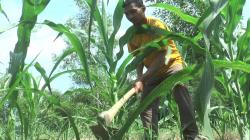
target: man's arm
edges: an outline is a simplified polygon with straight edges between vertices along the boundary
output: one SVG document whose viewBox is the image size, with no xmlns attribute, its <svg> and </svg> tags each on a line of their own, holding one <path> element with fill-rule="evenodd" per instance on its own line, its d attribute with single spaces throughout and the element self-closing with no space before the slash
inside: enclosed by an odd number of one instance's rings
<svg viewBox="0 0 250 140">
<path fill-rule="evenodd" d="M 149 79 L 157 72 L 158 72 L 161 67 L 165 64 L 165 60 L 166 50 L 162 51 L 159 51 L 157 57 L 156 57 L 148 68 L 148 70 L 143 74 L 142 75 L 143 65 L 143 63 L 141 68 L 141 65 L 138 65 L 137 67 L 137 74 L 138 79 L 136 81 L 134 85 L 134 87 L 136 91 L 136 93 L 138 93 L 142 91 L 143 91 L 143 86 L 145 82 Z M 138 73 L 138 72 L 142 72 L 140 73 Z"/>
<path fill-rule="evenodd" d="M 139 79 L 143 74 L 143 69 L 144 65 L 141 61 L 140 65 L 139 63 L 137 67 L 136 66 L 137 75 L 137 79 Z"/>
<path fill-rule="evenodd" d="M 142 81 L 137 80 L 140 79 L 141 79 L 141 78 L 143 74 L 143 71 L 144 65 L 142 61 L 140 64 L 138 64 L 137 68 L 136 66 L 137 75 L 137 79 L 135 83 L 134 82 L 134 86 L 136 93 L 137 93 L 141 92 L 143 89 L 143 85 Z"/>
<path fill-rule="evenodd" d="M 148 68 L 148 69 L 138 80 L 142 81 L 143 83 L 152 77 L 155 73 L 159 71 L 160 69 L 165 63 L 166 50 L 161 50 L 163 51 L 159 51 L 157 57 L 153 60 L 151 64 Z"/>
</svg>

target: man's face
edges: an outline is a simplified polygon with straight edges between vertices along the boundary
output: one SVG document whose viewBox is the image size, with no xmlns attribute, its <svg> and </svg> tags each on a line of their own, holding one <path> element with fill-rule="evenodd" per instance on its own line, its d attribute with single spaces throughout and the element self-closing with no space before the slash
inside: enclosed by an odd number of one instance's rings
<svg viewBox="0 0 250 140">
<path fill-rule="evenodd" d="M 145 18 L 145 7 L 139 6 L 138 5 L 134 3 L 131 3 L 125 7 L 124 11 L 127 18 L 127 19 L 135 25 L 139 25 L 142 24 L 142 23 Z"/>
</svg>

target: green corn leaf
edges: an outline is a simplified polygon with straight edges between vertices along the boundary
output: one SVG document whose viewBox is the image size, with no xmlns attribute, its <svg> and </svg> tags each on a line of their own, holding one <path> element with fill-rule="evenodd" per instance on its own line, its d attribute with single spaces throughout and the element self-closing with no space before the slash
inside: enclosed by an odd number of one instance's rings
<svg viewBox="0 0 250 140">
<path fill-rule="evenodd" d="M 58 34 L 54 40 L 55 41 L 61 36 L 64 34 L 62 33 L 58 33 Z"/>
<path fill-rule="evenodd" d="M 194 38 L 195 43 L 196 42 L 202 39 L 203 37 L 202 38 L 202 33 L 200 31 Z"/>
<path fill-rule="evenodd" d="M 144 28 L 150 32 L 150 33 L 158 35 L 163 36 L 168 39 L 169 38 L 175 40 L 181 41 L 186 43 L 192 45 L 193 48 L 196 53 L 201 54 L 203 54 L 207 51 L 199 45 L 194 39 L 181 34 L 175 33 L 159 28 L 153 26 L 145 25 Z M 196 37 L 195 39 L 197 39 Z"/>
<path fill-rule="evenodd" d="M 23 85 L 24 89 L 26 92 L 25 91 L 24 96 L 28 97 L 26 99 L 30 100 L 29 101 L 33 98 L 29 95 L 31 95 L 30 90 L 32 88 L 31 75 L 30 73 L 25 72 L 22 77 L 23 78 L 21 82 Z"/>
<path fill-rule="evenodd" d="M 115 35 L 118 31 L 121 25 L 121 23 L 123 16 L 124 10 L 122 6 L 123 6 L 123 0 L 119 0 L 116 6 L 113 17 L 113 28 L 114 28 L 113 32 L 111 36 L 115 36 Z M 114 37 L 110 37 L 110 39 L 108 40 L 112 40 L 112 43 L 109 44 L 113 46 Z"/>
<path fill-rule="evenodd" d="M 104 1 L 104 0 L 102 2 L 102 8 L 101 6 L 102 10 L 101 8 L 102 12 L 101 14 L 102 18 L 101 16 L 103 22 L 104 30 L 103 29 L 102 33 L 103 31 L 105 36 L 102 37 L 103 39 L 104 37 L 107 42 L 107 46 L 106 44 L 105 49 L 107 54 L 105 54 L 106 59 L 108 60 L 109 68 L 109 73 L 114 73 L 116 65 L 115 67 L 115 65 L 113 57 L 113 51 L 114 47 L 112 43 L 112 46 L 109 41 L 109 37 L 108 34 L 109 36 L 108 25 L 108 20 L 105 6 Z"/>
<path fill-rule="evenodd" d="M 16 23 L 18 24 L 12 25 L 11 26 L 0 30 L 0 34 L 1 34 L 12 29 L 17 27 L 20 23 Z"/>
<path fill-rule="evenodd" d="M 24 91 L 24 96 L 26 100 L 29 105 L 29 116 L 31 116 L 31 118 L 34 118 L 36 114 L 35 105 L 36 107 L 34 97 L 35 97 L 34 92 L 33 94 L 32 89 L 35 89 L 32 86 L 32 75 L 30 73 L 26 73 L 23 80 L 22 79 L 22 84 L 23 82 L 25 93 Z"/>
<path fill-rule="evenodd" d="M 214 111 L 223 109 L 224 110 L 230 113 L 234 113 L 233 112 L 229 107 L 223 106 L 215 106 L 208 109 L 209 114 L 210 113 Z"/>
<path fill-rule="evenodd" d="M 70 73 L 76 73 L 84 71 L 83 69 L 75 69 L 73 70 L 68 70 L 61 72 L 55 74 L 49 78 L 49 83 L 50 83 L 57 78 L 65 74 Z M 42 87 L 41 90 L 43 91 L 47 86 L 46 82 Z"/>
<path fill-rule="evenodd" d="M 216 76 L 215 79 L 215 88 L 220 94 L 225 95 L 227 94 L 227 88 L 225 84 L 225 82 L 223 78 L 223 77 Z"/>
<path fill-rule="evenodd" d="M 115 9 L 113 17 L 113 27 L 114 29 L 108 41 L 110 47 L 112 47 L 112 50 L 113 50 L 115 38 L 115 36 L 117 33 L 121 25 L 121 23 L 123 15 L 123 0 L 119 0 Z M 114 51 L 110 52 L 112 53 Z"/>
<path fill-rule="evenodd" d="M 116 78 L 119 79 L 121 78 L 122 74 L 123 74 L 126 67 L 129 62 L 133 59 L 133 55 L 131 54 L 129 54 L 129 55 L 123 62 L 120 66 L 116 74 Z"/>
<path fill-rule="evenodd" d="M 101 33 L 104 43 L 107 48 L 108 45 L 108 35 L 104 33 L 106 33 L 107 32 L 105 26 L 103 25 L 105 25 L 99 10 L 97 7 L 93 10 L 95 11 L 90 11 L 93 12 L 93 16 L 98 25 L 99 32 Z M 86 0 L 87 5 L 90 7 L 92 7 L 93 1 L 91 0 Z M 105 52 L 108 53 L 108 50 Z"/>
<path fill-rule="evenodd" d="M 209 36 L 210 41 L 212 45 L 213 45 L 217 55 L 218 53 L 221 58 L 218 59 L 224 59 L 225 57 L 229 59 L 230 59 L 230 53 L 226 50 L 228 50 L 228 45 L 226 45 L 222 42 L 223 40 L 221 36 L 220 37 L 221 32 L 220 25 L 222 25 L 221 17 L 217 17 L 219 18 L 216 18 L 212 25 L 209 26 L 213 26 L 211 28 L 210 34 L 211 32 L 211 36 Z"/>
<path fill-rule="evenodd" d="M 116 63 L 114 63 L 113 58 L 113 47 L 109 45 L 108 36 L 108 32 L 106 27 L 105 20 L 106 20 L 108 19 L 104 19 L 99 10 L 97 6 L 94 11 L 91 10 L 92 13 L 93 11 L 93 17 L 97 23 L 98 25 L 98 29 L 104 42 L 105 48 L 104 46 L 104 50 L 103 48 L 102 51 L 110 67 L 110 70 L 108 71 L 113 72 L 114 70 L 114 68 Z M 89 7 L 92 7 L 92 2 L 94 1 L 90 0 L 87 0 L 85 1 Z"/>
<path fill-rule="evenodd" d="M 85 74 L 86 72 L 87 79 L 91 87 L 92 87 L 90 78 L 90 74 L 88 65 L 86 55 L 85 49 L 83 45 L 82 45 L 80 40 L 78 39 L 76 35 L 70 32 L 70 30 L 63 25 L 61 24 L 56 24 L 50 21 L 46 20 L 45 19 L 44 24 L 46 24 L 47 25 L 56 31 L 61 32 L 59 33 L 64 33 L 66 35 L 70 42 L 72 46 L 76 52 L 84 69 L 85 69 Z"/>
<path fill-rule="evenodd" d="M 36 80 L 32 75 L 32 84 L 34 89 L 37 90 L 38 90 L 39 86 L 36 81 Z"/>
<path fill-rule="evenodd" d="M 115 37 L 121 25 L 121 23 L 124 11 L 123 13 L 123 9 L 124 10 L 122 6 L 123 6 L 123 0 L 119 0 L 116 6 L 113 17 L 113 28 L 114 28 L 112 33 L 108 41 L 108 47 L 110 47 L 109 51 L 111 52 L 107 52 L 110 54 L 108 55 L 113 57 L 113 51 L 115 46 L 114 45 Z M 114 61 L 110 67 L 110 72 L 114 72 L 116 68 L 117 62 L 116 60 L 115 63 Z"/>
<path fill-rule="evenodd" d="M 147 106 L 153 102 L 156 98 L 165 96 L 165 92 L 167 91 L 171 91 L 172 88 L 176 83 L 181 82 L 185 82 L 200 74 L 199 69 L 199 67 L 194 67 L 196 68 L 189 66 L 191 67 L 187 67 L 181 71 L 169 77 L 165 80 L 150 93 L 150 95 L 145 98 L 143 102 L 139 104 L 139 105 L 135 110 L 130 113 L 131 114 L 124 124 L 120 129 L 111 139 L 114 140 L 122 139 L 122 138 L 126 132 L 127 132 L 131 125 L 141 112 L 146 109 Z"/>
<path fill-rule="evenodd" d="M 195 104 L 199 117 L 203 123 L 204 121 L 204 116 L 207 109 L 207 106 L 210 100 L 211 95 L 211 91 L 213 87 L 214 79 L 214 66 L 212 62 L 212 60 L 208 52 L 207 55 L 204 66 L 204 68 L 201 80 L 198 88 L 195 94 L 194 100 Z"/>
<path fill-rule="evenodd" d="M 183 40 L 195 46 L 194 49 L 198 53 L 204 54 L 205 50 L 206 49 L 201 48 L 197 42 L 191 38 L 178 34 L 173 33 L 156 27 L 146 25 L 144 26 L 143 26 L 142 30 L 144 30 L 152 34 L 156 34 L 160 36 L 165 36 L 163 37 L 174 39 L 183 41 Z M 126 68 L 124 75 L 125 78 L 126 76 L 126 74 L 131 71 L 135 69 L 137 64 L 139 64 L 152 50 L 153 49 L 160 48 L 161 46 L 165 46 L 168 44 L 157 44 L 157 40 L 155 40 L 153 41 L 148 43 L 141 47 L 137 50 L 134 53 L 137 51 L 139 51 L 145 49 L 143 52 L 138 55 L 137 56 Z M 133 27 L 133 26 L 128 29 L 123 37 L 122 37 L 119 42 L 121 50 L 122 48 L 122 46 L 126 44 L 131 38 L 136 30 Z M 119 83 L 124 81 L 124 78 L 123 78 L 119 81 Z M 199 38 L 198 36 L 196 39 Z M 122 53 L 122 50 L 121 52 L 118 53 Z M 158 42 L 159 43 L 162 41 Z M 162 42 L 164 42 L 163 40 Z"/>
<path fill-rule="evenodd" d="M 205 53 L 205 49 L 200 46 L 197 42 L 197 39 L 201 38 L 199 37 L 194 39 L 180 34 L 175 34 L 177 33 L 170 32 L 166 30 L 151 26 L 145 25 L 143 28 L 149 32 L 153 34 L 158 34 L 156 35 L 164 36 L 166 38 L 170 38 L 176 40 L 187 42 L 189 44 L 191 44 L 194 49 L 196 53 L 203 54 Z M 115 61 L 118 61 L 120 59 L 124 52 L 123 51 L 123 46 L 130 41 L 130 40 L 133 36 L 134 32 L 135 34 L 136 29 L 132 26 L 126 31 L 125 35 L 124 35 L 120 38 L 119 43 L 120 50 L 117 55 L 117 58 L 119 58 Z"/>
<path fill-rule="evenodd" d="M 248 98 L 250 95 L 250 85 L 249 87 L 250 83 L 250 74 L 248 73 L 249 74 L 244 75 L 246 74 L 243 74 L 244 77 L 240 77 L 242 78 L 240 82 L 240 85 L 242 85 L 242 90 L 246 97 L 246 100 L 250 98 Z M 249 103 L 250 103 L 249 101 L 245 101 Z"/>
<path fill-rule="evenodd" d="M 166 3 L 157 3 L 149 6 L 152 7 L 162 8 L 175 14 L 178 16 L 183 20 L 194 25 L 197 23 L 198 19 L 198 18 L 191 16 L 185 13 L 180 9 L 176 7 Z"/>
<path fill-rule="evenodd" d="M 24 117 L 20 106 L 19 103 L 17 103 L 16 108 L 17 108 L 17 112 L 20 119 L 21 124 L 20 128 L 21 130 L 21 134 L 22 136 L 24 132 L 24 128 L 27 128 L 23 126 L 27 124 L 24 123 Z M 27 131 L 27 130 L 26 129 L 26 131 Z M 26 135 L 25 134 L 25 136 L 26 136 Z"/>
<path fill-rule="evenodd" d="M 17 88 L 19 84 L 22 79 L 22 73 L 19 73 L 17 76 L 16 80 L 11 84 L 9 86 L 9 90 L 8 88 L 7 93 L 2 99 L 1 97 L 0 104 L 0 109 L 1 109 L 6 101 L 8 100 L 10 101 L 9 105 L 10 103 L 10 107 L 14 107 L 12 106 L 15 105 L 17 100 L 18 94 L 16 91 Z"/>
<path fill-rule="evenodd" d="M 10 21 L 7 15 L 3 9 L 1 4 L 1 0 L 0 3 L 0 13 L 4 15 L 7 20 Z"/>
<path fill-rule="evenodd" d="M 247 28 L 244 34 L 238 39 L 237 44 L 238 48 L 237 59 L 238 60 L 244 61 L 245 60 L 247 56 L 250 56 L 246 53 L 248 53 L 250 49 L 249 50 L 250 38 L 250 18 L 247 23 Z"/>
<path fill-rule="evenodd" d="M 76 140 L 80 140 L 80 135 L 77 127 L 75 123 L 74 119 L 71 114 L 66 111 L 62 106 L 58 106 L 58 108 L 66 114 L 68 119 L 69 119 L 70 124 L 73 129 L 74 132 L 76 137 Z"/>
<path fill-rule="evenodd" d="M 62 75 L 69 73 L 76 73 L 81 72 L 84 70 L 82 69 L 74 69 L 72 70 L 68 70 L 57 73 L 53 75 L 50 79 L 51 82 L 55 79 Z"/>
<path fill-rule="evenodd" d="M 212 128 L 210 124 L 209 112 L 209 108 L 205 110 L 204 115 L 204 120 L 203 118 L 204 122 L 204 125 L 203 123 L 204 128 L 202 133 L 205 133 L 202 135 L 205 135 L 209 138 L 208 139 L 214 140 L 212 139 L 216 139 L 214 137 Z"/>
<path fill-rule="evenodd" d="M 136 30 L 132 25 L 131 27 L 127 29 L 125 34 L 119 39 L 119 51 L 116 55 L 117 60 L 116 61 L 115 63 L 119 62 L 117 61 L 120 60 L 124 53 L 123 48 L 131 39 L 133 36 Z"/>
<path fill-rule="evenodd" d="M 39 91 L 40 93 L 39 94 L 47 99 L 49 103 L 50 104 L 58 106 L 62 105 L 61 104 L 60 99 L 57 97 L 56 96 L 47 94 L 41 91 Z"/>
<path fill-rule="evenodd" d="M 91 35 L 91 29 L 92 31 L 91 27 L 92 29 L 93 20 L 94 12 L 96 9 L 97 4 L 97 0 L 92 0 L 92 3 L 91 10 L 89 23 L 88 34 L 88 42 L 87 47 L 89 50 L 90 53 L 90 49 Z"/>
<path fill-rule="evenodd" d="M 222 1 L 216 0 L 218 1 L 210 1 L 210 6 L 207 12 L 201 17 L 196 26 L 197 27 L 203 32 L 203 36 L 207 49 L 210 50 L 210 44 L 212 39 L 211 38 L 212 33 L 216 32 L 215 33 L 216 35 L 213 36 L 218 40 L 214 40 L 217 41 L 219 40 L 217 39 L 219 35 L 216 34 L 218 31 L 219 29 L 220 31 L 219 26 L 222 21 L 219 16 L 221 12 L 227 4 L 227 0 Z M 214 45 L 217 46 L 214 48 L 219 48 L 218 45 Z"/>
<path fill-rule="evenodd" d="M 104 30 L 105 28 L 104 32 L 105 30 L 105 34 L 107 37 L 108 40 L 108 33 L 109 35 L 108 31 L 109 33 L 108 28 L 107 22 L 108 24 L 107 14 L 105 5 L 104 0 L 102 0 L 101 14 L 102 17 L 101 17 L 103 21 L 104 25 Z"/>
<path fill-rule="evenodd" d="M 97 58 L 96 56 L 95 61 L 99 62 L 97 63 L 101 65 L 99 66 L 103 66 L 102 67 L 107 73 L 107 75 L 108 73 L 111 78 L 110 72 L 108 70 L 108 66 L 101 60 L 99 60 L 98 56 Z"/>
<path fill-rule="evenodd" d="M 142 62 L 144 58 L 154 51 L 158 49 L 161 49 L 162 46 L 166 46 L 166 44 L 164 44 L 165 40 L 164 38 L 162 39 L 158 39 L 152 40 L 152 41 L 145 44 L 139 48 L 135 50 L 132 52 L 130 53 L 132 54 L 136 54 L 135 60 L 134 58 L 131 63 L 127 66 L 124 73 L 124 74 L 126 78 L 127 73 L 131 72 L 133 70 L 137 67 L 138 64 Z"/>
<path fill-rule="evenodd" d="M 156 45 L 159 45 L 154 43 L 154 42 L 152 42 L 150 43 L 144 47 L 144 48 L 143 51 L 139 52 L 139 53 L 135 58 L 126 68 L 125 74 L 126 73 L 130 72 L 136 68 L 138 64 L 142 62 L 145 57 L 147 56 L 153 51 L 157 50 L 157 49 L 161 47 Z M 137 50 L 135 50 L 135 52 L 141 50 L 143 47 Z"/>
<path fill-rule="evenodd" d="M 225 34 L 225 42 L 228 42 L 226 43 L 233 41 L 231 40 L 235 40 L 233 34 L 234 31 L 240 21 L 242 16 L 242 12 L 245 2 L 245 0 L 235 1 L 237 0 L 229 0 L 228 7 L 228 17 L 227 22 L 228 22 L 226 27 Z"/>
<path fill-rule="evenodd" d="M 48 77 L 50 78 L 51 77 L 53 73 L 56 69 L 60 63 L 64 58 L 68 56 L 74 52 L 74 48 L 70 48 L 65 51 L 63 53 L 56 62 L 51 71 Z"/>
<path fill-rule="evenodd" d="M 210 125 L 210 120 L 208 116 L 208 110 L 211 96 L 211 92 L 213 87 L 214 81 L 214 74 L 215 76 L 214 67 L 210 54 L 207 51 L 206 56 L 205 64 L 204 68 L 200 83 L 195 93 L 194 100 L 195 106 L 200 120 L 203 124 L 204 128 L 203 130 L 206 135 L 209 136 L 210 139 L 214 139 L 213 136 L 212 129 Z"/>
<path fill-rule="evenodd" d="M 74 89 L 66 91 L 62 96 L 71 96 L 77 93 L 85 93 L 90 96 L 92 96 L 92 94 L 91 90 L 80 88 L 76 88 L 78 89 Z"/>
<path fill-rule="evenodd" d="M 221 17 L 222 16 L 216 16 L 211 22 L 208 26 L 204 33 L 203 34 L 205 41 L 207 49 L 208 48 L 210 48 L 210 43 L 213 44 L 216 51 L 221 54 L 224 55 L 224 52 L 228 52 L 223 49 L 228 49 L 228 46 L 225 46 L 221 45 L 220 37 L 221 39 L 221 25 L 223 25 L 223 21 Z M 225 54 L 228 55 L 228 53 Z"/>
<path fill-rule="evenodd" d="M 197 27 L 202 31 L 205 33 L 208 31 L 208 28 L 210 24 L 220 13 L 225 7 L 228 3 L 228 0 L 216 0 L 212 2 L 211 1 L 211 6 L 209 10 L 204 14 L 205 15 L 201 17 L 197 24 Z"/>
<path fill-rule="evenodd" d="M 248 64 L 244 62 L 240 61 L 236 61 L 232 62 L 225 60 L 213 60 L 213 62 L 215 69 L 226 68 L 235 70 L 239 70 L 247 73 L 250 73 L 250 64 Z"/>
<path fill-rule="evenodd" d="M 22 77 L 23 79 L 21 80 L 21 84 L 22 84 L 24 88 L 23 97 L 25 98 L 26 102 L 27 103 L 29 107 L 23 110 L 23 111 L 27 113 L 23 115 L 24 119 L 24 129 L 26 140 L 27 138 L 32 132 L 32 130 L 30 130 L 31 125 L 33 121 L 32 117 L 33 119 L 35 116 L 35 106 L 33 98 L 33 96 L 31 88 L 32 88 L 31 81 L 31 74 L 26 72 L 24 72 Z"/>
<path fill-rule="evenodd" d="M 51 94 L 52 94 L 52 92 L 49 80 L 48 75 L 47 77 L 46 72 L 44 68 L 37 62 L 36 62 L 35 66 L 36 70 L 40 73 L 44 80 Z"/>
<path fill-rule="evenodd" d="M 31 62 L 26 66 L 25 66 L 23 71 L 25 72 L 29 71 L 28 70 L 33 64 L 40 54 L 42 52 L 39 52 Z"/>
<path fill-rule="evenodd" d="M 209 7 L 198 20 L 196 24 L 196 28 L 200 27 L 198 26 L 201 25 L 201 23 L 212 13 L 212 9 L 213 8 Z"/>
<path fill-rule="evenodd" d="M 18 53 L 14 53 L 10 52 L 10 65 L 8 71 L 9 72 L 11 76 L 9 80 L 8 85 L 6 85 L 10 88 L 7 91 L 7 93 L 2 99 L 0 103 L 0 108 L 2 108 L 2 107 L 7 100 L 9 100 L 9 106 L 12 108 L 16 104 L 18 96 L 18 92 L 16 91 L 16 87 L 18 87 L 18 85 L 22 78 L 22 73 L 19 72 L 21 68 L 20 67 L 20 66 L 22 62 L 23 54 L 22 52 Z"/>
</svg>

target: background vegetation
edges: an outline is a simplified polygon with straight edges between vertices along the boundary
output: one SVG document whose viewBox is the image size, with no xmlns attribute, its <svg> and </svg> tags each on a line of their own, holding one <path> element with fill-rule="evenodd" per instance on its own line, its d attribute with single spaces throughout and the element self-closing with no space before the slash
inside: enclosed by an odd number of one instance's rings
<svg viewBox="0 0 250 140">
<path fill-rule="evenodd" d="M 51 0 L 23 0 L 22 16 L 18 25 L 18 41 L 10 55 L 10 63 L 7 73 L 0 75 L 0 139 L 68 139 L 93 138 L 88 127 L 96 123 L 96 115 L 100 112 L 109 108 L 130 88 L 134 77 L 133 71 L 137 63 L 147 55 L 147 49 L 159 47 L 159 42 L 152 42 L 144 46 L 145 50 L 140 51 L 140 55 L 135 58 L 130 55 L 123 59 L 125 45 L 129 40 L 134 31 L 133 27 L 129 28 L 123 36 L 118 39 L 116 37 L 120 27 L 123 15 L 122 0 L 115 1 L 117 5 L 112 18 L 106 13 L 106 6 L 112 1 L 82 0 L 74 0 L 81 11 L 81 15 L 75 19 L 70 19 L 66 25 L 46 20 L 41 25 L 49 27 L 58 33 L 58 37 L 65 36 L 68 47 L 61 55 L 54 58 L 55 64 L 51 70 L 46 70 L 34 59 L 29 65 L 25 62 L 32 32 L 37 24 L 37 18 L 45 9 Z M 122 109 L 111 125 L 120 129 L 117 134 L 111 137 L 115 140 L 134 136 L 139 138 L 143 130 L 138 116 L 141 111 L 157 97 L 169 100 L 162 100 L 161 109 L 160 131 L 164 138 L 173 139 L 180 136 L 180 127 L 176 104 L 171 100 L 170 91 L 175 83 L 182 82 L 188 84 L 196 107 L 197 119 L 202 134 L 211 139 L 225 139 L 231 133 L 233 139 L 249 140 L 250 136 L 250 94 L 250 19 L 246 28 L 242 28 L 240 21 L 245 0 L 217 0 L 205 2 L 201 1 L 175 1 L 168 0 L 154 2 L 147 6 L 157 9 L 155 13 L 170 25 L 172 32 L 150 27 L 146 29 L 159 34 L 164 35 L 166 40 L 170 38 L 176 40 L 181 51 L 188 65 L 184 70 L 170 77 L 154 90 L 151 95 L 146 98 L 145 102 L 139 104 L 137 97 L 132 98 Z M 70 73 L 73 80 L 77 86 L 60 94 L 50 87 L 51 82 L 66 73 Z M 29 72 L 32 66 L 38 71 L 45 82 L 44 86 Z M 61 63 L 62 72 L 54 73 Z M 8 13 L 3 12 L 0 4 L 0 12 L 7 17 Z"/>
</svg>

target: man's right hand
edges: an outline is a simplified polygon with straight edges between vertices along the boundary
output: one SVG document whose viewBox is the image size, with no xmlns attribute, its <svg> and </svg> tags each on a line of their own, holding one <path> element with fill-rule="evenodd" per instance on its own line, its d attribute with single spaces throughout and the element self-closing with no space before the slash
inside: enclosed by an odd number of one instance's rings
<svg viewBox="0 0 250 140">
<path fill-rule="evenodd" d="M 135 91 L 138 95 L 138 93 L 143 91 L 143 82 L 139 80 L 140 81 L 136 81 L 134 84 Z"/>
</svg>

